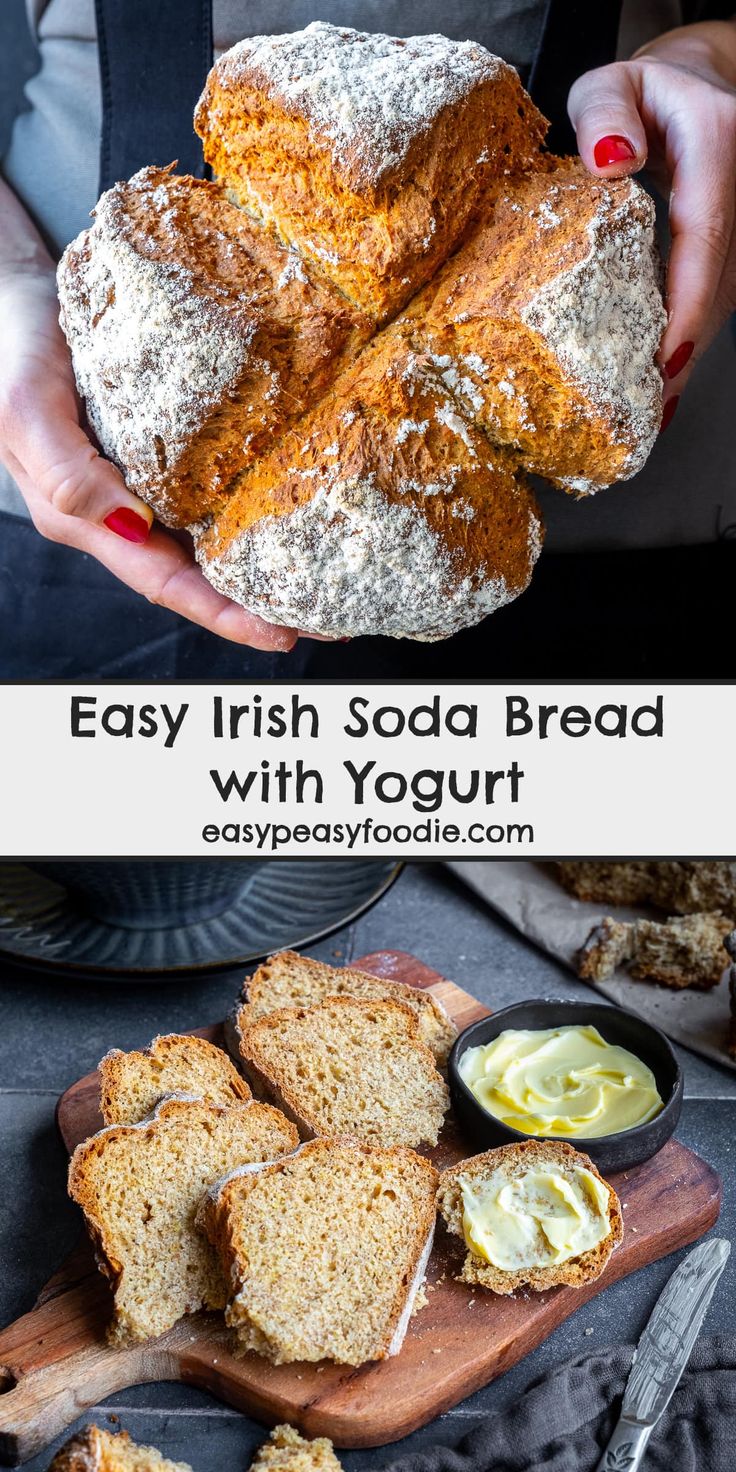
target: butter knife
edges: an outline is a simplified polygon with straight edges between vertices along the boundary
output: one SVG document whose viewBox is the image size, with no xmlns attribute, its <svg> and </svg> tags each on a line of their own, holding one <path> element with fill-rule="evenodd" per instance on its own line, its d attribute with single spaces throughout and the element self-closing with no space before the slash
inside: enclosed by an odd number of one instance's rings
<svg viewBox="0 0 736 1472">
<path fill-rule="evenodd" d="M 635 1472 L 640 1465 L 651 1433 L 666 1408 L 679 1382 L 701 1328 L 712 1297 L 730 1252 L 730 1244 L 726 1239 L 710 1238 L 696 1247 L 676 1269 L 663 1289 L 637 1346 L 625 1390 L 621 1414 L 610 1441 L 598 1465 L 597 1472 Z"/>
</svg>

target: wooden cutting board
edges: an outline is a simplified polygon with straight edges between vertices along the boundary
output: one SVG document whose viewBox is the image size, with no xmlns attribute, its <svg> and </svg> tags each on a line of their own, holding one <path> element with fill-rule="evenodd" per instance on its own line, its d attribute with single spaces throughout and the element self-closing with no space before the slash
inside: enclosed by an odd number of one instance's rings
<svg viewBox="0 0 736 1472">
<path fill-rule="evenodd" d="M 428 1273 L 428 1305 L 414 1318 L 399 1356 L 358 1369 L 330 1364 L 274 1366 L 252 1354 L 236 1360 L 221 1316 L 200 1314 L 187 1318 L 158 1340 L 129 1348 L 111 1349 L 104 1340 L 111 1309 L 110 1288 L 94 1266 L 91 1248 L 86 1239 L 45 1286 L 34 1309 L 0 1334 L 0 1430 L 0 1460 L 9 1465 L 32 1457 L 89 1407 L 113 1393 L 146 1381 L 177 1380 L 196 1385 L 268 1424 L 287 1420 L 309 1435 L 329 1435 L 338 1447 L 378 1446 L 395 1441 L 437 1416 L 512 1366 L 563 1321 L 607 1285 L 699 1238 L 718 1220 L 721 1182 L 713 1169 L 683 1145 L 671 1140 L 653 1161 L 612 1180 L 625 1206 L 626 1237 L 599 1280 L 581 1289 L 559 1288 L 543 1293 L 500 1298 L 453 1281 L 463 1255 L 462 1244 L 439 1229 Z M 409 954 L 382 951 L 354 963 L 371 972 L 430 990 L 444 1003 L 460 1029 L 488 1012 L 477 1001 Z M 68 1150 L 99 1127 L 97 1074 L 91 1074 L 66 1091 L 58 1106 L 59 1127 Z M 468 1153 L 456 1128 L 449 1119 L 432 1158 L 442 1167 Z M 215 1042 L 223 1042 L 222 1026 L 200 1030 Z"/>
</svg>

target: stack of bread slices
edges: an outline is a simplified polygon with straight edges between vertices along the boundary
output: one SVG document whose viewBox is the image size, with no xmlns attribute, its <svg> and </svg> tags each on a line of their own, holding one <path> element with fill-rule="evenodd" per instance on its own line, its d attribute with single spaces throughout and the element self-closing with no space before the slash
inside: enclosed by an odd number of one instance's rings
<svg viewBox="0 0 736 1472">
<path fill-rule="evenodd" d="M 433 993 L 348 968 L 336 969 L 286 951 L 272 958 L 248 978 L 230 1022 L 231 1056 L 195 1034 L 160 1036 L 141 1052 L 110 1051 L 99 1064 L 102 1129 L 77 1147 L 70 1164 L 69 1192 L 82 1208 L 101 1268 L 112 1284 L 114 1303 L 109 1338 L 116 1345 L 161 1335 L 185 1315 L 203 1309 L 224 1311 L 239 1352 L 254 1352 L 275 1363 L 327 1360 L 356 1366 L 398 1353 L 421 1298 L 439 1208 L 450 1231 L 463 1235 L 462 1192 L 483 1190 L 488 1180 L 522 1184 L 528 1171 L 550 1166 L 564 1176 L 595 1168 L 568 1145 L 525 1145 L 464 1161 L 439 1175 L 427 1152 L 435 1147 L 450 1103 L 442 1068 L 457 1030 Z M 471 1250 L 460 1277 L 501 1294 L 524 1283 L 540 1290 L 556 1283 L 581 1284 L 599 1276 L 621 1234 L 621 1216 L 614 1190 L 601 1183 L 608 1195 L 608 1233 L 593 1249 L 554 1267 L 489 1268 Z"/>
</svg>

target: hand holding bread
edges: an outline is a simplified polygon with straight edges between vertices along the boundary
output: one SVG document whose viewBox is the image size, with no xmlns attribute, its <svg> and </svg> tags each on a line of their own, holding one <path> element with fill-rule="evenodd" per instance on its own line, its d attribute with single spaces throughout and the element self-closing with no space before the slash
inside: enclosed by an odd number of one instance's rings
<svg viewBox="0 0 736 1472">
<path fill-rule="evenodd" d="M 429 36 L 400 39 L 314 23 L 301 32 L 244 40 L 215 63 L 194 119 L 217 180 L 211 184 L 147 168 L 102 196 L 93 226 L 68 247 L 58 271 L 62 316 L 81 392 L 100 443 L 167 525 L 191 528 L 203 573 L 217 590 L 276 624 L 339 639 L 370 633 L 432 641 L 449 636 L 508 603 L 526 588 L 542 545 L 542 525 L 523 470 L 538 472 L 580 496 L 639 470 L 660 427 L 661 379 L 654 360 L 663 321 L 650 199 L 629 179 L 608 183 L 543 151 L 545 124 L 511 67 L 476 44 Z"/>
</svg>

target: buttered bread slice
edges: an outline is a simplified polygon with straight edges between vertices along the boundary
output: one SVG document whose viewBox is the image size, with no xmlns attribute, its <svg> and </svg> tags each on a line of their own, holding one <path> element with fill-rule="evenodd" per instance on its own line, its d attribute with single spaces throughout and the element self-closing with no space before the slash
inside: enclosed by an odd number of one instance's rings
<svg viewBox="0 0 736 1472">
<path fill-rule="evenodd" d="M 442 1005 L 428 992 L 404 983 L 391 981 L 352 967 L 334 967 L 291 951 L 283 951 L 267 959 L 244 983 L 242 1003 L 236 1007 L 235 1024 L 240 1038 L 255 1021 L 274 1011 L 287 1007 L 309 1008 L 332 996 L 352 996 L 369 1000 L 396 1000 L 408 1006 L 418 1017 L 420 1039 L 430 1048 L 439 1064 L 443 1064 L 457 1035 L 457 1029 Z"/>
<path fill-rule="evenodd" d="M 224 1277 L 233 1287 L 225 1318 L 236 1332 L 242 1351 L 254 1350 L 276 1364 L 327 1359 L 353 1366 L 387 1357 L 399 1351 L 426 1268 L 434 1230 L 437 1174 L 430 1162 L 408 1149 L 371 1147 L 354 1140 L 317 1139 L 274 1165 L 243 1169 L 212 1188 L 203 1201 L 199 1221 L 220 1255 Z"/>
<path fill-rule="evenodd" d="M 344 997 L 330 998 L 311 1008 L 285 1008 L 269 1014 L 246 1030 L 239 1047 L 247 1069 L 306 1137 L 345 1134 L 384 1145 L 435 1145 L 449 1102 L 448 1088 L 437 1070 L 432 1053 L 420 1039 L 417 1016 L 402 1002 Z"/>
<path fill-rule="evenodd" d="M 577 1288 L 599 1277 L 623 1234 L 623 1215 L 616 1192 L 600 1175 L 592 1161 L 567 1143 L 531 1140 L 478 1154 L 442 1172 L 436 1201 L 450 1233 L 462 1237 L 468 1250 L 459 1280 L 506 1295 L 523 1286 L 540 1292 L 563 1283 Z"/>
<path fill-rule="evenodd" d="M 69 1195 L 81 1206 L 97 1252 L 100 1269 L 110 1280 L 114 1295 L 114 1316 L 108 1336 L 113 1344 L 144 1340 L 162 1333 L 186 1313 L 224 1307 L 228 1294 L 214 1250 L 195 1227 L 195 1214 L 203 1192 L 211 1183 L 239 1165 L 271 1160 L 294 1149 L 298 1142 L 296 1130 L 277 1110 L 252 1100 L 227 1107 L 180 1097 L 163 1100 L 152 1117 L 135 1125 L 111 1125 L 78 1146 L 69 1165 Z"/>
<path fill-rule="evenodd" d="M 110 1050 L 97 1066 L 100 1078 L 100 1107 L 105 1124 L 135 1124 L 150 1115 L 162 1098 L 173 1093 L 184 1093 L 214 1103 L 225 1105 L 250 1099 L 251 1090 L 224 1051 L 203 1038 L 191 1035 L 170 1034 L 156 1037 L 146 1050 L 126 1052 L 116 1049 Z"/>
</svg>

